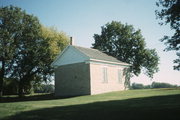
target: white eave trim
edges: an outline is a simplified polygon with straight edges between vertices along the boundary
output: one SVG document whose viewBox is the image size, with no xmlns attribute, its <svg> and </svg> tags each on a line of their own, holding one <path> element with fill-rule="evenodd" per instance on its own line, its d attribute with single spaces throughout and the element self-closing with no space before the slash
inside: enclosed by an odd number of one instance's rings
<svg viewBox="0 0 180 120">
<path fill-rule="evenodd" d="M 51 66 L 55 68 L 59 67 L 59 65 L 56 65 L 56 63 L 59 59 L 59 57 L 60 59 L 62 55 L 70 48 L 74 49 L 76 51 L 82 56 L 86 59 L 89 60 L 90 59 L 89 56 L 86 55 L 72 45 L 68 45 L 63 51 L 59 53 L 59 54 L 56 58 L 51 64 Z"/>
<path fill-rule="evenodd" d="M 122 63 L 115 62 L 102 60 L 95 59 L 91 59 L 85 62 L 88 63 L 102 63 L 106 64 L 119 65 L 127 67 L 133 66 L 131 64 L 125 63 L 122 62 Z"/>
</svg>

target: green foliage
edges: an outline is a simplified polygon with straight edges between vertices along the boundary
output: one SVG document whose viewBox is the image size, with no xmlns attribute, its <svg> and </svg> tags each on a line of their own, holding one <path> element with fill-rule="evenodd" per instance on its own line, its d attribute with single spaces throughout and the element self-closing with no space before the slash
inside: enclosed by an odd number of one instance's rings
<svg viewBox="0 0 180 120">
<path fill-rule="evenodd" d="M 169 51 L 174 50 L 178 52 L 176 53 L 178 57 L 175 61 L 174 59 L 174 63 L 178 64 L 175 66 L 174 67 L 175 70 L 180 70 L 180 0 L 158 0 L 160 1 L 156 2 L 156 5 L 162 9 L 158 11 L 158 10 L 155 11 L 157 18 L 157 19 L 164 20 L 164 22 L 160 22 L 160 25 L 169 24 L 170 24 L 171 29 L 175 30 L 174 31 L 174 34 L 171 36 L 164 36 L 161 41 L 164 42 L 167 47 L 165 50 L 165 51 Z"/>
<path fill-rule="evenodd" d="M 61 52 L 68 44 L 69 46 L 69 38 L 65 33 L 61 31 L 60 33 L 56 28 L 52 27 L 49 28 L 49 27 L 42 26 L 41 29 L 42 33 L 41 31 L 41 34 L 43 38 L 43 40 L 47 41 L 49 46 L 49 49 L 48 47 L 50 54 L 49 52 L 49 56 L 52 62 L 55 58 L 56 56 L 57 58 L 57 54 Z"/>
<path fill-rule="evenodd" d="M 138 75 L 141 73 L 142 69 L 144 70 L 146 74 L 150 77 L 153 77 L 153 74 L 158 71 L 158 66 L 159 58 L 155 49 L 147 49 L 146 46 L 145 41 L 142 35 L 140 30 L 135 30 L 132 25 L 122 24 L 121 23 L 116 21 L 112 21 L 111 23 L 107 23 L 106 25 L 101 27 L 102 30 L 100 35 L 96 34 L 94 34 L 95 43 L 93 44 L 93 48 L 99 49 L 100 50 L 108 54 L 109 55 L 113 56 L 122 61 L 128 63 L 132 65 L 130 69 L 130 72 L 137 76 Z"/>
<path fill-rule="evenodd" d="M 0 41 L 0 57 L 3 64 L 2 64 L 0 80 L 2 82 L 4 78 L 12 78 L 18 80 L 19 95 L 21 96 L 25 92 L 30 91 L 32 86 L 32 81 L 45 81 L 50 80 L 53 70 L 50 65 L 53 61 L 59 50 L 62 50 L 68 43 L 68 37 L 64 33 L 60 33 L 54 29 L 43 27 L 39 22 L 38 18 L 32 15 L 27 14 L 26 12 L 17 7 L 11 6 L 7 6 L 9 7 L 4 7 L 0 8 L 0 34 L 1 32 Z"/>
</svg>

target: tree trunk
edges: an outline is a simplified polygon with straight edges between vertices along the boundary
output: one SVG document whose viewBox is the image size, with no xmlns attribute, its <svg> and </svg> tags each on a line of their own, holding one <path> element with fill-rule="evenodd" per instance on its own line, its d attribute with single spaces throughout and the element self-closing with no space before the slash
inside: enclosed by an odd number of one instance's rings
<svg viewBox="0 0 180 120">
<path fill-rule="evenodd" d="M 21 79 L 19 82 L 18 91 L 18 93 L 19 97 L 23 97 L 23 93 L 24 95 L 23 90 L 23 83 Z"/>
<path fill-rule="evenodd" d="M 2 97 L 3 93 L 3 79 L 4 78 L 0 77 L 0 99 Z"/>
<path fill-rule="evenodd" d="M 2 59 L 2 67 L 0 71 L 0 99 L 2 97 L 3 93 L 3 86 L 4 78 L 5 66 L 5 62 L 3 58 Z"/>
</svg>

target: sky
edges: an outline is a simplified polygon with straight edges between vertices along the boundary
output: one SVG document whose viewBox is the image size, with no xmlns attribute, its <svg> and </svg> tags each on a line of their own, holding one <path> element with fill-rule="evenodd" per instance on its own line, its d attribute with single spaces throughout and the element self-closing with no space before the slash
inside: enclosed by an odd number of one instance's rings
<svg viewBox="0 0 180 120">
<path fill-rule="evenodd" d="M 158 9 L 155 4 L 157 0 L 0 0 L 0 7 L 9 5 L 13 5 L 21 8 L 27 12 L 25 13 L 32 14 L 38 17 L 40 21 L 43 25 L 51 27 L 52 26 L 56 28 L 60 31 L 64 32 L 68 35 L 73 37 L 74 41 L 74 44 L 79 46 L 86 47 L 92 47 L 92 43 L 94 43 L 93 34 L 101 34 L 101 27 L 107 23 L 113 21 L 119 21 L 124 24 L 126 23 L 134 26 L 135 30 L 141 29 L 142 34 L 145 39 L 146 44 L 148 48 L 152 49 L 156 49 L 157 52 L 160 58 L 159 68 L 159 72 L 154 75 L 153 79 L 148 78 L 147 76 L 142 73 L 138 77 L 134 77 L 131 79 L 131 83 L 135 82 L 145 84 L 145 85 L 150 84 L 155 81 L 156 82 L 163 82 L 180 85 L 180 71 L 173 70 L 173 60 L 177 58 L 174 51 L 168 52 L 163 52 L 166 46 L 159 40 L 165 35 L 172 35 L 173 31 L 170 29 L 169 25 L 161 26 L 158 24 L 159 20 L 157 20 L 155 14 L 155 10 Z"/>
</svg>

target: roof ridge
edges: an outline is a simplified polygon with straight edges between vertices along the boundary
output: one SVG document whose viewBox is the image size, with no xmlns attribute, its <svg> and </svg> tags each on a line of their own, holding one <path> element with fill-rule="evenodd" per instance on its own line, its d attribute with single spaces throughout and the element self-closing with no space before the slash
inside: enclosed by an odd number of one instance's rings
<svg viewBox="0 0 180 120">
<path fill-rule="evenodd" d="M 71 45 L 71 46 L 78 47 L 86 49 L 89 49 L 98 51 L 102 52 L 99 50 L 94 48 L 90 48 L 79 46 L 75 45 Z"/>
</svg>

